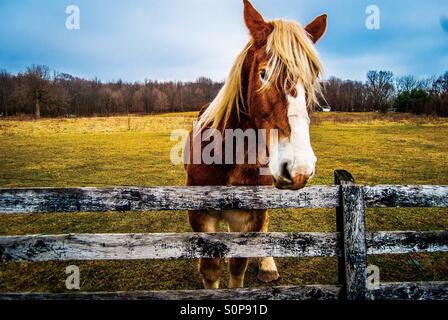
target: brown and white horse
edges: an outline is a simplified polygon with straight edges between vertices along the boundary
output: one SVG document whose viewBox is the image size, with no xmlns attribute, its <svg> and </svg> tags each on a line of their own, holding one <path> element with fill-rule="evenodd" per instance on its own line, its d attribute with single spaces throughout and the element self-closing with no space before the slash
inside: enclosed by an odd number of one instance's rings
<svg viewBox="0 0 448 320">
<path fill-rule="evenodd" d="M 257 130 L 277 131 L 278 138 L 274 144 L 267 141 L 268 164 L 259 159 L 254 163 L 225 164 L 217 163 L 208 164 L 187 162 L 186 166 L 188 186 L 236 185 L 272 185 L 284 189 L 302 189 L 315 172 L 316 157 L 311 146 L 309 129 L 310 121 L 309 113 L 320 92 L 319 77 L 322 72 L 322 67 L 314 45 L 326 31 L 326 15 L 319 16 L 305 28 L 292 21 L 278 20 L 266 21 L 248 0 L 244 0 L 244 19 L 252 38 L 238 57 L 223 87 L 213 102 L 202 109 L 196 126 L 199 132 L 212 128 L 224 133 L 226 129 Z M 189 211 L 189 219 L 192 229 L 196 232 L 217 232 L 219 221 L 226 221 L 231 232 L 268 232 L 268 210 L 232 210 L 210 211 Z M 205 288 L 219 288 L 221 269 L 221 259 L 200 259 L 199 270 Z M 245 274 L 248 262 L 247 258 L 229 259 L 230 273 L 228 288 L 243 287 Z M 278 279 L 279 275 L 274 261 L 272 257 L 260 259 L 258 279 L 264 282 L 268 282 Z M 187 144 L 186 152 L 192 155 L 194 142 Z M 202 136 L 191 132 L 190 143 Z M 268 168 L 269 175 L 260 173 L 263 167 Z M 247 153 L 250 147 L 246 144 L 243 152 Z M 204 140 L 198 144 L 204 149 Z"/>
</svg>

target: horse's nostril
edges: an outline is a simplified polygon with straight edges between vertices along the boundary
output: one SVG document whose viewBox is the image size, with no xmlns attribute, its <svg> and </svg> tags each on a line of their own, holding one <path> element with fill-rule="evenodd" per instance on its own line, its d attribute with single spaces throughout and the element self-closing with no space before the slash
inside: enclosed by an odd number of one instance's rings
<svg viewBox="0 0 448 320">
<path fill-rule="evenodd" d="M 281 173 L 282 177 L 288 180 L 292 180 L 292 178 L 288 168 L 288 163 L 286 162 L 281 165 Z"/>
</svg>

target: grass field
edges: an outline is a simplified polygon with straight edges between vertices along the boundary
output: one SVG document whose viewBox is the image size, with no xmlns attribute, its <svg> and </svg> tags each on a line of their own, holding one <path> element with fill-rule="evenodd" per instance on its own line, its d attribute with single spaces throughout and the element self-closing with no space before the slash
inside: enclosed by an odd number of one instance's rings
<svg viewBox="0 0 448 320">
<path fill-rule="evenodd" d="M 169 160 L 170 150 L 175 143 L 169 140 L 172 129 L 189 128 L 196 114 L 185 113 L 138 117 L 132 117 L 129 131 L 127 117 L 26 121 L 0 120 L 0 187 L 144 186 L 169 185 L 183 185 L 185 178 L 183 167 L 172 165 Z M 318 159 L 317 175 L 312 184 L 333 184 L 333 169 L 343 168 L 351 172 L 359 184 L 448 184 L 448 120 L 437 118 L 422 118 L 405 115 L 368 114 L 320 114 L 315 117 L 312 132 L 313 145 Z M 81 270 L 81 291 L 167 289 L 194 289 L 202 287 L 195 264 L 187 260 L 171 261 L 127 261 L 26 263 L 8 263 L 0 265 L 0 291 L 50 291 L 57 292 L 65 290 L 65 266 L 77 264 Z M 0 215 L 0 235 L 83 233 L 184 232 L 190 231 L 185 212 L 149 212 L 145 213 L 87 213 L 65 214 Z M 380 266 L 381 281 L 448 280 L 448 254 L 409 254 L 405 255 L 370 257 L 368 262 Z M 448 209 L 382 209 L 378 208 L 367 212 L 367 230 L 437 230 L 448 229 Z M 277 259 L 281 277 L 274 285 L 323 283 L 335 284 L 337 280 L 336 260 L 331 258 Z M 335 210 L 271 210 L 271 231 L 331 232 L 335 230 Z M 263 286 L 256 278 L 256 264 L 253 260 L 247 273 L 246 286 Z M 222 283 L 226 286 L 227 276 L 226 271 Z"/>
</svg>

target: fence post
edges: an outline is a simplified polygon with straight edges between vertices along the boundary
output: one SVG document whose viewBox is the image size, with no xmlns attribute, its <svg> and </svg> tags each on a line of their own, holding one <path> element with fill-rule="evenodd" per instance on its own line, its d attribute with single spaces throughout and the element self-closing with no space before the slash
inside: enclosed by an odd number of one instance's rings
<svg viewBox="0 0 448 320">
<path fill-rule="evenodd" d="M 340 204 L 336 209 L 336 224 L 337 230 L 341 235 L 341 248 L 342 254 L 338 261 L 339 284 L 343 285 L 347 300 L 365 300 L 367 293 L 367 254 L 365 232 L 365 210 L 363 189 L 356 186 L 353 176 L 348 172 L 344 170 L 335 170 L 335 184 L 341 185 Z"/>
</svg>

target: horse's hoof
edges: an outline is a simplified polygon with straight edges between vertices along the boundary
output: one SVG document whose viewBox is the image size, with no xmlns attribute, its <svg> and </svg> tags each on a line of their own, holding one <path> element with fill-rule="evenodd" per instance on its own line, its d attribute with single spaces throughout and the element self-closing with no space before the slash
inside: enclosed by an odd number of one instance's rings
<svg viewBox="0 0 448 320">
<path fill-rule="evenodd" d="M 259 280 L 265 283 L 268 283 L 276 280 L 279 279 L 279 274 L 277 270 L 271 271 L 259 270 L 257 277 Z"/>
</svg>

